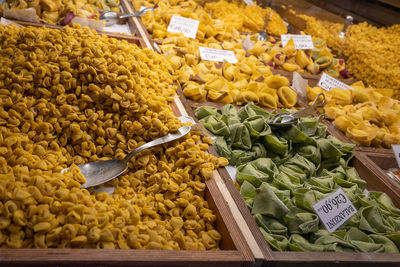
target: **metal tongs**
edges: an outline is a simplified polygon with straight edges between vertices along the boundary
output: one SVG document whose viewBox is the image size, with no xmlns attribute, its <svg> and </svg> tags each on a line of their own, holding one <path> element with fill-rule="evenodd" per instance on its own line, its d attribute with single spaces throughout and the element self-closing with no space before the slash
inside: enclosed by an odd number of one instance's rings
<svg viewBox="0 0 400 267">
<path fill-rule="evenodd" d="M 324 105 L 325 103 L 325 97 L 324 93 L 319 93 L 321 94 L 318 94 L 314 101 L 312 105 L 304 109 L 302 109 L 294 113 L 287 113 L 289 112 L 281 113 L 277 114 L 272 117 L 268 123 L 270 126 L 279 127 L 285 127 L 289 126 L 293 124 L 297 121 L 298 118 L 312 115 L 315 109 L 316 108 Z M 319 99 L 322 95 L 322 101 L 319 101 Z"/>
</svg>

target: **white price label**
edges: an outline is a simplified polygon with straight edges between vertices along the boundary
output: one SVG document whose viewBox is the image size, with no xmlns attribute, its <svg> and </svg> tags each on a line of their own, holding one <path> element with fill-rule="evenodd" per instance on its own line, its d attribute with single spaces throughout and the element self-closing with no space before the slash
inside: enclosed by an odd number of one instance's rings
<svg viewBox="0 0 400 267">
<path fill-rule="evenodd" d="M 393 153 L 394 153 L 398 166 L 400 167 L 400 145 L 394 145 L 392 144 Z"/>
<path fill-rule="evenodd" d="M 327 197 L 314 204 L 313 208 L 321 220 L 328 231 L 332 232 L 341 226 L 352 216 L 357 212 L 356 208 L 354 206 L 341 188 L 340 188 L 334 192 Z"/>
<path fill-rule="evenodd" d="M 254 6 L 254 2 L 251 0 L 244 0 L 244 1 L 247 5 Z"/>
<path fill-rule="evenodd" d="M 322 73 L 322 75 L 317 85 L 318 86 L 328 91 L 329 91 L 333 88 L 349 89 L 353 89 L 353 88 L 342 82 L 325 73 Z"/>
<path fill-rule="evenodd" d="M 168 26 L 167 31 L 176 33 L 179 32 L 183 33 L 184 36 L 195 39 L 200 21 L 187 18 L 176 15 L 173 15 Z"/>
<path fill-rule="evenodd" d="M 207 60 L 221 62 L 226 61 L 235 65 L 238 61 L 233 51 L 229 50 L 214 49 L 210 48 L 203 47 L 199 47 L 200 56 L 202 60 Z"/>
<path fill-rule="evenodd" d="M 363 192 L 364 195 L 368 197 L 369 195 L 369 191 L 366 189 L 364 189 Z"/>
<path fill-rule="evenodd" d="M 315 49 L 314 48 L 314 47 L 311 35 L 301 35 L 287 34 L 285 35 L 281 35 L 282 48 L 283 47 L 284 47 L 290 39 L 293 39 L 294 43 L 296 49 L 301 50 Z"/>
</svg>

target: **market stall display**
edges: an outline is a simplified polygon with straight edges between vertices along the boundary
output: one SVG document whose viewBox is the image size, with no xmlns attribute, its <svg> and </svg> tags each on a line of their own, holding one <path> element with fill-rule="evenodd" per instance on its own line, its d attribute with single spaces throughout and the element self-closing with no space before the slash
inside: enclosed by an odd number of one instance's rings
<svg viewBox="0 0 400 267">
<path fill-rule="evenodd" d="M 129 151 L 150 140 L 177 130 L 182 124 L 173 114 L 167 103 L 175 93 L 172 84 L 174 79 L 171 66 L 162 56 L 127 43 L 96 34 L 88 29 L 72 28 L 57 30 L 42 28 L 17 28 L 13 26 L 1 26 L 2 82 L 2 90 L 1 125 L 2 204 L 3 210 L 1 218 L 2 232 L 1 242 L 3 247 L 76 247 L 164 249 L 218 249 L 221 237 L 214 225 L 216 218 L 204 198 L 205 180 L 211 178 L 213 169 L 224 164 L 224 160 L 213 157 L 205 152 L 208 146 L 195 131 L 180 140 L 144 152 L 135 157 L 129 165 L 129 171 L 117 179 L 111 181 L 106 185 L 116 187 L 112 197 L 105 192 L 96 193 L 80 188 L 85 178 L 72 166 L 66 174 L 59 171 L 70 165 L 114 157 L 121 158 Z"/>
<path fill-rule="evenodd" d="M 100 14 L 98 9 L 106 10 L 119 11 L 119 0 L 83 0 L 65 1 L 59 0 L 55 1 L 45 0 L 28 1 L 22 0 L 8 0 L 0 6 L 1 12 L 10 11 L 18 11 L 30 9 L 34 10 L 41 21 L 45 23 L 67 25 L 75 16 L 83 18 L 98 20 Z"/>
<path fill-rule="evenodd" d="M 346 57 L 346 63 L 351 75 L 365 82 L 370 86 L 377 88 L 396 89 L 394 96 L 399 99 L 400 81 L 398 77 L 400 77 L 399 54 L 399 41 L 400 29 L 398 24 L 388 27 L 376 27 L 365 22 L 355 24 L 347 28 L 346 34 L 346 38 L 340 38 L 339 34 L 342 30 L 344 25 L 340 23 L 335 23 L 302 14 L 295 14 L 305 21 L 305 32 L 326 41 L 328 46 L 338 53 L 343 53 Z"/>
<path fill-rule="evenodd" d="M 199 107 L 195 112 L 200 121 L 209 131 L 217 136 L 213 143 L 219 155 L 228 158 L 231 165 L 237 166 L 236 179 L 240 185 L 240 192 L 256 221 L 263 235 L 272 248 L 279 251 L 289 250 L 296 251 L 345 251 L 398 253 L 398 228 L 397 223 L 399 211 L 384 192 L 365 192 L 366 183 L 349 163 L 354 155 L 354 145 L 342 143 L 332 136 L 326 136 L 326 126 L 319 123 L 320 117 L 308 117 L 300 118 L 297 123 L 286 128 L 269 127 L 268 122 L 272 114 L 253 105 L 249 104 L 239 109 L 227 104 L 220 110 L 210 107 Z M 339 231 L 327 231 L 313 207 L 319 201 L 327 197 L 340 187 L 358 211 L 349 220 Z M 332 225 L 337 221 L 331 221 Z"/>
</svg>

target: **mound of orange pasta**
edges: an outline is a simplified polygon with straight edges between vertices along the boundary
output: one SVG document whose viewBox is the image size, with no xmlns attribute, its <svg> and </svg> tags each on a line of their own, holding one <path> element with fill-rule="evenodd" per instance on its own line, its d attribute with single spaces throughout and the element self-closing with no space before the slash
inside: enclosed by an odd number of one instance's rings
<svg viewBox="0 0 400 267">
<path fill-rule="evenodd" d="M 173 68 L 164 57 L 126 42 L 99 35 L 87 28 L 69 27 L 59 30 L 44 28 L 19 28 L 0 25 L 0 155 L 0 246 L 12 248 L 30 247 L 148 249 L 182 249 L 195 250 L 218 249 L 221 235 L 215 228 L 216 217 L 205 199 L 205 180 L 210 178 L 214 169 L 227 163 L 225 159 L 213 157 L 206 152 L 211 138 L 202 138 L 198 132 L 193 131 L 182 139 L 140 153 L 130 161 L 128 171 L 105 185 L 115 187 L 114 193 L 110 195 L 99 188 L 95 191 L 79 188 L 85 180 L 76 164 L 113 158 L 123 158 L 126 154 L 144 143 L 178 129 L 182 124 L 173 114 L 168 102 L 175 93 Z M 70 167 L 68 172 L 60 173 L 65 167 Z"/>
</svg>

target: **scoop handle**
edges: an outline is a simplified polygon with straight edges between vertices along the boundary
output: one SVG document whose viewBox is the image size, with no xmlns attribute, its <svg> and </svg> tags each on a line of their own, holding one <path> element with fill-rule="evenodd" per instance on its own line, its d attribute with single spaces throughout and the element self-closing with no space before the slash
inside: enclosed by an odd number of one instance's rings
<svg viewBox="0 0 400 267">
<path fill-rule="evenodd" d="M 190 132 L 191 128 L 190 126 L 182 126 L 184 127 L 179 128 L 177 132 L 174 133 L 170 133 L 162 137 L 158 138 L 139 147 L 135 149 L 126 156 L 123 160 L 127 164 L 133 156 L 140 152 L 144 150 L 155 146 L 173 141 L 180 138 L 184 136 Z"/>
<path fill-rule="evenodd" d="M 300 110 L 293 114 L 293 117 L 298 118 L 307 116 L 312 115 L 316 107 L 323 106 L 325 103 L 325 97 L 324 93 L 319 93 L 321 94 L 318 94 L 314 101 L 312 105 L 304 109 Z M 322 101 L 318 101 L 320 97 L 322 97 Z"/>
</svg>

